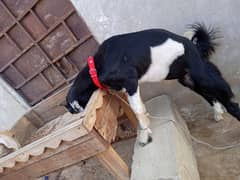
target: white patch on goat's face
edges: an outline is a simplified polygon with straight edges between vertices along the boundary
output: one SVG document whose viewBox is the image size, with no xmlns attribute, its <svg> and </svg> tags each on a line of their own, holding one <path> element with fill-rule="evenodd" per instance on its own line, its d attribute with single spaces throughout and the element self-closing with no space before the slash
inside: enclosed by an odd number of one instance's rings
<svg viewBox="0 0 240 180">
<path fill-rule="evenodd" d="M 83 107 L 79 105 L 78 101 L 74 100 L 74 101 L 70 103 L 71 106 L 75 111 L 80 112 L 84 111 Z"/>
<path fill-rule="evenodd" d="M 214 118 L 217 122 L 218 121 L 225 119 L 223 118 L 223 114 L 225 111 L 222 105 L 218 101 L 214 101 L 216 102 L 213 102 L 214 114 Z"/>
<path fill-rule="evenodd" d="M 147 71 L 142 77 L 140 80 L 140 82 L 158 82 L 165 79 L 167 76 L 169 72 L 169 68 L 170 66 L 178 57 L 183 55 L 184 53 L 184 48 L 183 44 L 180 43 L 171 39 L 167 39 L 165 42 L 160 45 L 154 47 L 150 47 L 151 53 L 151 64 Z"/>
<path fill-rule="evenodd" d="M 126 89 L 127 88 L 123 88 L 122 87 L 121 92 L 125 92 L 123 93 L 127 92 Z"/>
</svg>

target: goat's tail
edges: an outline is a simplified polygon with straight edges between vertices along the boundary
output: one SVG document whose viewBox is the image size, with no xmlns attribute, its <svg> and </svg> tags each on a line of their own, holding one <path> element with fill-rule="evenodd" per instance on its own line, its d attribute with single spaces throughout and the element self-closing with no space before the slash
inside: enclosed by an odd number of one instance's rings
<svg viewBox="0 0 240 180">
<path fill-rule="evenodd" d="M 184 33 L 184 36 L 191 40 L 196 46 L 199 52 L 202 57 L 207 59 L 215 52 L 216 46 L 219 44 L 214 41 L 219 38 L 221 38 L 217 35 L 219 35 L 219 31 L 215 28 L 211 27 L 207 27 L 202 23 L 197 23 L 189 25 L 188 24 L 188 29 L 191 30 Z"/>
</svg>

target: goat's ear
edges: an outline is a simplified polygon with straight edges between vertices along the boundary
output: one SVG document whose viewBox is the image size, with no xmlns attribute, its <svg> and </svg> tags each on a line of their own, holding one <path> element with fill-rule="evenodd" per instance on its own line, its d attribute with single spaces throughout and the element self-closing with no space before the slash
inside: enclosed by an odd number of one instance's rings
<svg viewBox="0 0 240 180">
<path fill-rule="evenodd" d="M 182 81 L 181 82 L 186 86 L 192 89 L 193 89 L 195 85 L 194 82 L 188 72 L 184 77 Z"/>
</svg>

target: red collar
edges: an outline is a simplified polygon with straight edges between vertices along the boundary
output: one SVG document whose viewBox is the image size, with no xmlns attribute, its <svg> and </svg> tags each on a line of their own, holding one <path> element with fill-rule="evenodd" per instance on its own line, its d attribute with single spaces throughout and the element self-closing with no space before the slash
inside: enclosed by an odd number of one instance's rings
<svg viewBox="0 0 240 180">
<path fill-rule="evenodd" d="M 96 68 L 95 67 L 94 59 L 91 55 L 90 57 L 89 55 L 88 60 L 89 73 L 94 84 L 99 88 L 103 90 L 108 91 L 108 88 L 102 84 L 100 82 L 98 77 Z"/>
</svg>

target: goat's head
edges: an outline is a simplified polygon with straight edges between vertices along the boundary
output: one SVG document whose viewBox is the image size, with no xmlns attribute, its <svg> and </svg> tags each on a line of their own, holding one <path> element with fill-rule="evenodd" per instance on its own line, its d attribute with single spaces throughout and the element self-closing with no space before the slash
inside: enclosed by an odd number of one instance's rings
<svg viewBox="0 0 240 180">
<path fill-rule="evenodd" d="M 74 89 L 73 85 L 69 90 L 69 91 L 66 98 L 66 102 L 65 106 L 70 113 L 74 114 L 79 113 L 83 111 L 86 104 L 87 103 L 82 102 L 81 99 L 80 95 L 78 95 Z"/>
</svg>

